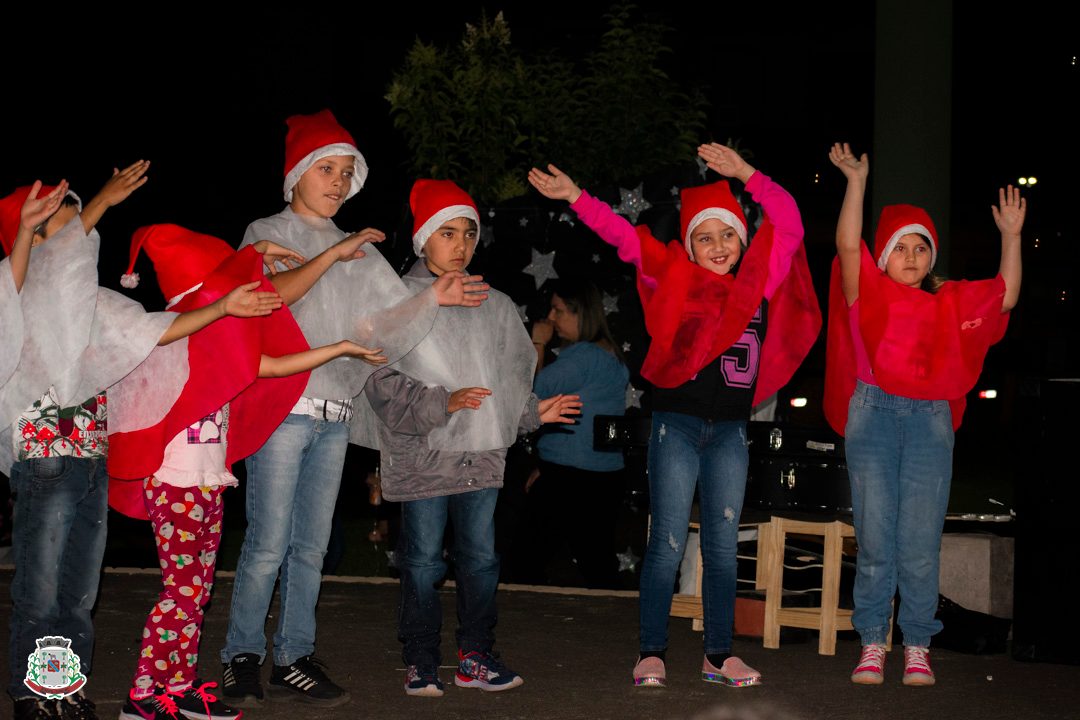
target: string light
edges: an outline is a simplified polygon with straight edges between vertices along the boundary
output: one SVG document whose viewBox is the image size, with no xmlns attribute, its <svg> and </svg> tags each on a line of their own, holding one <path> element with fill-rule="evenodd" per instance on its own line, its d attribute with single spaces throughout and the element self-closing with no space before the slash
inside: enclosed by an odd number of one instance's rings
<svg viewBox="0 0 1080 720">
<path fill-rule="evenodd" d="M 801 408 L 806 407 L 808 402 L 807 398 L 803 397 L 795 397 L 790 399 L 790 403 L 791 407 L 797 408 Z"/>
</svg>

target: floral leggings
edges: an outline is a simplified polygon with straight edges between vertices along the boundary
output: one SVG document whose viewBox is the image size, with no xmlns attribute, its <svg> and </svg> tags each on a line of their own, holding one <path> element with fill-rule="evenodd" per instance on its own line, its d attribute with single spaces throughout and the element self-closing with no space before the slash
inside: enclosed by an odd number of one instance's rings
<svg viewBox="0 0 1080 720">
<path fill-rule="evenodd" d="M 220 487 L 174 487 L 151 477 L 144 481 L 144 501 L 153 529 L 162 572 L 163 588 L 158 601 L 149 613 L 144 627 L 142 646 L 133 684 L 133 698 L 146 697 L 162 686 L 178 692 L 191 686 L 197 675 L 198 651 L 204 608 L 210 599 L 217 552 L 220 543 L 223 506 Z"/>
</svg>

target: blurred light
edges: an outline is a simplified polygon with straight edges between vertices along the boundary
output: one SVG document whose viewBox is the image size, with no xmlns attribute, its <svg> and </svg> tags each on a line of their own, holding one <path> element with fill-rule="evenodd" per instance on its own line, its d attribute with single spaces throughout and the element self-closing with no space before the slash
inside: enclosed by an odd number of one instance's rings
<svg viewBox="0 0 1080 720">
<path fill-rule="evenodd" d="M 817 184 L 818 184 L 820 175 L 818 174 L 820 173 L 815 173 L 814 183 Z"/>
<path fill-rule="evenodd" d="M 795 408 L 802 408 L 806 406 L 808 402 L 806 397 L 795 397 L 790 400 L 790 405 Z"/>
<path fill-rule="evenodd" d="M 1021 185 L 1026 185 L 1027 183 L 1027 179 L 1022 177 L 1018 179 L 1018 184 Z"/>
<path fill-rule="evenodd" d="M 989 389 L 987 390 L 983 390 L 978 393 L 978 397 L 981 399 L 995 399 L 997 396 L 997 391 L 993 389 Z"/>
<path fill-rule="evenodd" d="M 1038 181 L 1036 177 L 1028 177 L 1027 179 L 1027 183 L 1029 186 L 1037 184 Z"/>
<path fill-rule="evenodd" d="M 1040 239 L 1036 238 L 1034 240 L 1034 247 L 1037 248 L 1039 247 L 1039 240 Z"/>
</svg>

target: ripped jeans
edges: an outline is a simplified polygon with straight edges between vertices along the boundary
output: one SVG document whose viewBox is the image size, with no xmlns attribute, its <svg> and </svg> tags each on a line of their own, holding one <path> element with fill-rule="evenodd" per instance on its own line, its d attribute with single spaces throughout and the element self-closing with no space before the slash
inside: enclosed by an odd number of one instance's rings
<svg viewBox="0 0 1080 720">
<path fill-rule="evenodd" d="M 666 650 L 668 639 L 668 622 L 677 571 L 684 551 L 695 488 L 699 494 L 702 560 L 702 594 L 704 621 L 704 650 L 706 654 L 729 653 L 732 645 L 737 576 L 736 559 L 739 520 L 744 497 L 748 466 L 748 451 L 746 443 L 746 421 L 710 421 L 676 412 L 654 412 L 648 459 L 650 499 L 650 531 L 640 584 L 640 651 Z"/>
</svg>

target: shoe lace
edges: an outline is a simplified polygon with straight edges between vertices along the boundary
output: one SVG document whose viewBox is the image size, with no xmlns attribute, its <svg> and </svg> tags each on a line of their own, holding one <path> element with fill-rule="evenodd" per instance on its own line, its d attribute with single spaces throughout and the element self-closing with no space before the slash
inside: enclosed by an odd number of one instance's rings
<svg viewBox="0 0 1080 720">
<path fill-rule="evenodd" d="M 259 664 L 255 661 L 249 661 L 237 662 L 235 660 L 228 665 L 231 671 L 236 684 L 246 684 L 258 679 L 259 669 Z"/>
<path fill-rule="evenodd" d="M 886 652 L 884 645 L 876 644 L 870 644 L 863 646 L 859 662 L 859 667 L 862 668 L 868 666 L 875 666 L 879 668 L 883 666 Z"/>
<path fill-rule="evenodd" d="M 905 663 L 907 672 L 924 672 L 930 674 L 931 670 L 929 659 L 929 651 L 927 647 L 913 646 L 905 646 Z"/>
<path fill-rule="evenodd" d="M 197 680 L 190 690 L 196 697 L 202 701 L 208 717 L 212 716 L 211 705 L 217 703 L 218 699 L 217 696 L 209 692 L 208 688 L 212 688 L 217 687 L 217 683 L 212 681 L 197 684 L 201 681 Z"/>
</svg>

